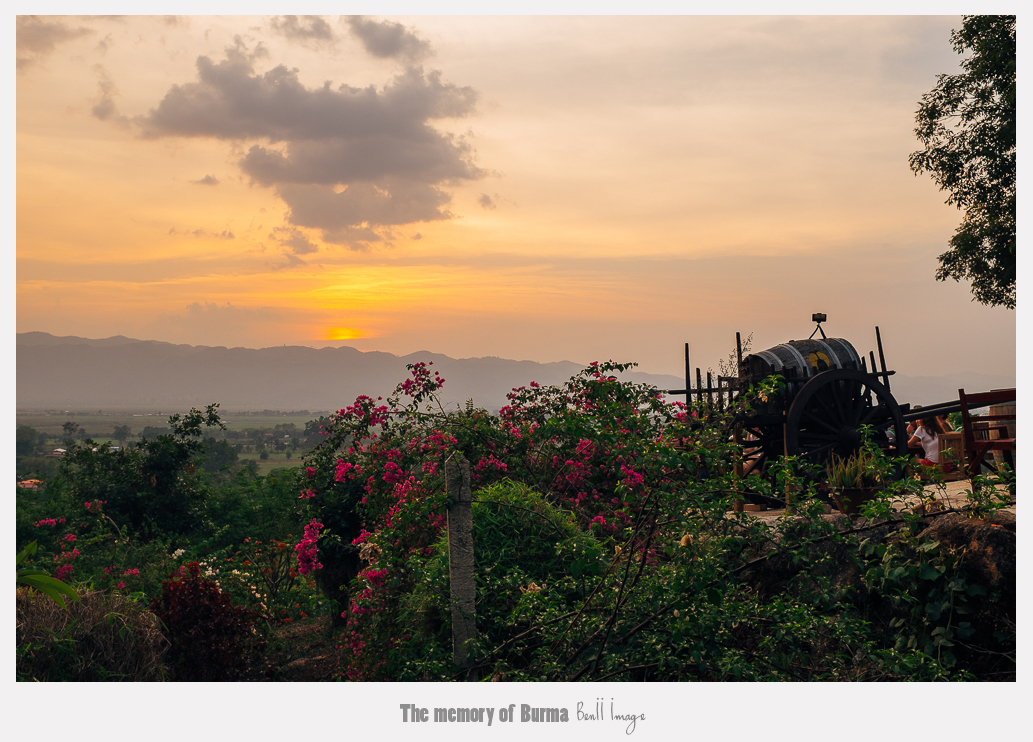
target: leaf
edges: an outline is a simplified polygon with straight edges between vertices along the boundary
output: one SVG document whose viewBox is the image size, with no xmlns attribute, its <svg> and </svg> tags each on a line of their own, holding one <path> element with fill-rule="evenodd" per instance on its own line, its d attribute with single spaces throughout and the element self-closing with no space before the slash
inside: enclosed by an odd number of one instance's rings
<svg viewBox="0 0 1033 742">
<path fill-rule="evenodd" d="M 66 608 L 62 595 L 66 595 L 76 602 L 80 602 L 78 594 L 72 587 L 61 581 L 45 575 L 28 575 L 18 578 L 18 583 L 26 585 L 35 589 L 51 598 L 62 608 Z"/>
<path fill-rule="evenodd" d="M 27 557 L 33 555 L 37 550 L 37 542 L 34 541 L 29 544 L 17 555 L 16 566 L 21 564 Z"/>
<path fill-rule="evenodd" d="M 933 565 L 927 563 L 922 566 L 921 574 L 921 578 L 925 580 L 935 580 L 940 577 L 944 568 L 942 567 L 936 567 Z"/>
</svg>

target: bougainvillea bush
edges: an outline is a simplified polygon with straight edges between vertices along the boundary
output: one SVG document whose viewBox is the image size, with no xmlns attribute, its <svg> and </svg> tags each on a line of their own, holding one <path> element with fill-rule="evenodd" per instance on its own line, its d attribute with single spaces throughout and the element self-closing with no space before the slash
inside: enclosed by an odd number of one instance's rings
<svg viewBox="0 0 1033 742">
<path fill-rule="evenodd" d="M 862 679 L 967 677 L 950 650 L 962 615 L 953 609 L 968 584 L 956 558 L 939 556 L 929 544 L 907 550 L 857 547 L 917 530 L 906 513 L 876 534 L 853 528 L 846 517 L 826 517 L 813 472 L 792 459 L 776 462 L 765 478 L 738 476 L 735 415 L 748 411 L 751 395 L 727 412 L 667 402 L 655 388 L 617 379 L 631 364 L 593 364 L 560 386 L 530 385 L 512 390 L 508 405 L 494 415 L 471 405 L 446 411 L 435 396 L 444 381 L 426 364 L 411 364 L 409 377 L 388 399 L 361 397 L 325 420 L 322 442 L 305 461 L 304 485 L 297 495 L 308 511 L 307 537 L 296 545 L 300 568 L 311 572 L 338 608 L 345 677 L 354 680 L 439 680 L 475 677 L 515 680 Z M 478 635 L 470 648 L 475 664 L 459 669 L 453 663 L 448 579 L 445 462 L 452 456 L 468 460 L 473 493 Z M 938 606 L 936 620 L 925 626 L 879 610 L 888 583 L 872 576 L 930 573 L 946 576 L 925 600 Z M 793 492 L 794 508 L 772 525 L 733 510 L 731 505 L 747 490 L 769 494 Z M 893 499 L 914 495 L 915 481 L 894 484 L 868 514 L 886 519 Z M 765 591 L 759 577 L 765 566 L 781 565 L 777 591 Z M 918 630 L 931 639 L 922 651 L 900 640 L 901 631 Z M 1005 631 L 995 652 L 1015 656 Z M 894 596 L 906 595 L 911 584 L 894 583 Z M 778 384 L 773 379 L 755 392 L 766 395 Z M 978 589 L 965 594 L 978 603 Z"/>
</svg>

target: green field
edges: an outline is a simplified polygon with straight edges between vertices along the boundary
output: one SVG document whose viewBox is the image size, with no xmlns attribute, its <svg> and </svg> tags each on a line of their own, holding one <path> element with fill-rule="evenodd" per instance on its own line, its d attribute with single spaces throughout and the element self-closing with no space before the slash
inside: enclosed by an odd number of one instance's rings
<svg viewBox="0 0 1033 742">
<path fill-rule="evenodd" d="M 27 425 L 42 433 L 54 436 L 63 435 L 62 427 L 65 422 L 71 421 L 77 423 L 92 438 L 99 441 L 110 437 L 115 426 L 128 425 L 133 436 L 137 436 L 146 426 L 165 427 L 169 417 L 175 411 L 159 412 L 74 412 L 70 411 L 16 412 L 16 425 Z M 237 430 L 267 428 L 271 429 L 278 425 L 293 423 L 299 430 L 303 430 L 307 422 L 327 412 L 314 412 L 309 415 L 261 415 L 226 412 L 220 412 L 220 417 L 229 430 Z M 181 414 L 188 410 L 180 410 Z"/>
</svg>

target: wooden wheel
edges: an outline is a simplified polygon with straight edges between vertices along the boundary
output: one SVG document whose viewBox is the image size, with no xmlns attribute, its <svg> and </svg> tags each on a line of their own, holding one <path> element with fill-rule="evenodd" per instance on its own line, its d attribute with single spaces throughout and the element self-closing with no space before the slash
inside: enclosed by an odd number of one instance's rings
<svg viewBox="0 0 1033 742">
<path fill-rule="evenodd" d="M 859 448 L 862 442 L 862 426 L 868 425 L 874 429 L 873 440 L 890 455 L 904 455 L 907 451 L 906 429 L 900 409 L 887 388 L 870 375 L 853 369 L 834 369 L 817 374 L 802 387 L 790 406 L 785 423 L 785 455 L 797 455 L 814 464 L 822 464 L 834 453 L 842 457 L 848 456 Z"/>
<path fill-rule="evenodd" d="M 785 450 L 784 429 L 784 416 L 782 418 L 765 422 L 756 418 L 747 418 L 740 424 L 737 434 L 737 442 L 741 445 L 743 452 L 743 475 L 764 474 L 768 464 L 782 456 Z"/>
</svg>

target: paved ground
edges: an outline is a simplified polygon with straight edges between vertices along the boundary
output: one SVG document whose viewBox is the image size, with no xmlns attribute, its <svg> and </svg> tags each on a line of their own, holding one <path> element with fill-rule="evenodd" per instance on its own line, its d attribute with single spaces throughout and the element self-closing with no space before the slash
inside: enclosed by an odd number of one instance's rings
<svg viewBox="0 0 1033 742">
<path fill-rule="evenodd" d="M 930 485 L 925 488 L 926 493 L 925 498 L 934 497 L 944 502 L 947 508 L 963 507 L 967 501 L 967 494 L 971 488 L 970 480 L 963 479 L 945 483 L 945 490 L 935 485 Z M 765 511 L 753 512 L 755 516 L 766 519 L 776 519 L 785 513 L 784 509 L 769 509 Z M 1004 512 L 1009 512 L 1016 515 L 1016 505 L 1004 509 Z M 908 503 L 912 505 L 918 505 L 917 498 L 914 503 Z"/>
</svg>

